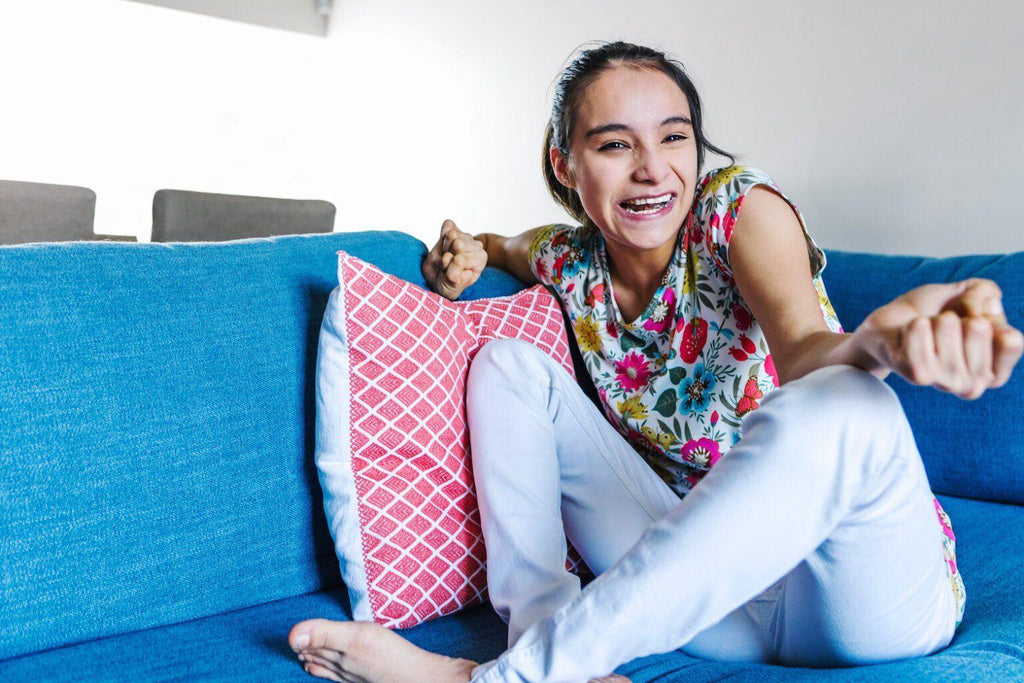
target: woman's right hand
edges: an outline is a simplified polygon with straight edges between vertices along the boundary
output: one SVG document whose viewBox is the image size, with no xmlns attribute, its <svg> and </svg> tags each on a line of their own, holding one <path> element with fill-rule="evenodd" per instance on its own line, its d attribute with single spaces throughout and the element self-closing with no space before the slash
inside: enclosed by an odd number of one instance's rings
<svg viewBox="0 0 1024 683">
<path fill-rule="evenodd" d="M 442 226 L 439 240 L 424 258 L 421 269 L 428 286 L 434 291 L 448 299 L 455 300 L 471 285 L 479 278 L 487 262 L 487 253 L 483 242 L 474 238 L 471 234 L 460 231 L 452 220 L 445 220 Z"/>
</svg>

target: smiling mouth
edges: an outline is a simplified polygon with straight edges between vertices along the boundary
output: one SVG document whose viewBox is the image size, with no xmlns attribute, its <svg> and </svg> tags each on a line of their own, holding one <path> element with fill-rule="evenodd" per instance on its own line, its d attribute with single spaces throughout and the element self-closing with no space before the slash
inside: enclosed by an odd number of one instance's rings
<svg viewBox="0 0 1024 683">
<path fill-rule="evenodd" d="M 671 192 L 660 196 L 625 200 L 618 205 L 628 212 L 637 215 L 643 215 L 656 213 L 669 205 L 674 196 Z"/>
</svg>

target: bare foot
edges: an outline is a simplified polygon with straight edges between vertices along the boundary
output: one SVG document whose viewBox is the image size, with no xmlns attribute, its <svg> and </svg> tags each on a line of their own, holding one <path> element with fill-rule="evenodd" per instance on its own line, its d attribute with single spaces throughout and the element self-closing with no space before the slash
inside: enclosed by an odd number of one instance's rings
<svg viewBox="0 0 1024 683">
<path fill-rule="evenodd" d="M 616 674 L 611 674 L 603 677 L 591 679 L 588 683 L 632 683 L 631 680 L 623 676 Z"/>
<path fill-rule="evenodd" d="M 320 619 L 312 619 L 295 624 L 289 635 L 289 645 L 296 652 L 306 671 L 315 676 L 345 683 L 421 683 L 425 681 L 440 683 L 467 683 L 477 663 L 469 660 L 451 658 L 423 650 L 384 627 L 372 622 L 339 622 Z"/>
</svg>

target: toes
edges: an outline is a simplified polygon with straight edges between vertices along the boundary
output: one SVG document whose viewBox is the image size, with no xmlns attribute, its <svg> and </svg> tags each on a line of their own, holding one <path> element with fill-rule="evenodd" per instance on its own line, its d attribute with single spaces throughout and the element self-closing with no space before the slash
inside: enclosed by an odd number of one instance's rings
<svg viewBox="0 0 1024 683">
<path fill-rule="evenodd" d="M 310 674 L 317 677 L 339 682 L 340 683 L 345 683 L 343 679 L 330 669 L 313 662 L 306 662 L 304 669 Z"/>
<path fill-rule="evenodd" d="M 312 649 L 304 651 L 304 654 L 312 656 L 327 663 L 339 671 L 343 669 L 344 654 L 336 650 L 328 649 Z"/>
<path fill-rule="evenodd" d="M 289 646 L 296 652 L 313 649 L 329 649 L 342 650 L 346 649 L 345 638 L 345 628 L 348 622 L 340 622 L 321 619 L 310 619 L 294 625 L 288 637 Z"/>
</svg>

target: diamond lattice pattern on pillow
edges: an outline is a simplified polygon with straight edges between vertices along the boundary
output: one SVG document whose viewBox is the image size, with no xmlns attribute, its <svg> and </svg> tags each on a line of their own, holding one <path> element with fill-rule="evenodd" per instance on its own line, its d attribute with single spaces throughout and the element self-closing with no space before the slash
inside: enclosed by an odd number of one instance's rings
<svg viewBox="0 0 1024 683">
<path fill-rule="evenodd" d="M 369 612 L 373 620 L 391 628 L 405 628 L 486 600 L 485 551 L 471 472 L 464 395 L 469 364 L 480 347 L 490 339 L 512 337 L 532 342 L 574 373 L 560 309 L 553 297 L 540 285 L 508 297 L 455 303 L 385 273 L 370 264 L 339 251 L 339 285 L 344 298 L 349 380 L 350 471 L 357 513 L 359 548 L 345 548 L 344 555 L 361 552 L 361 561 L 339 555 L 357 619 Z M 335 537 L 355 538 L 357 534 L 332 528 Z M 346 565 L 362 566 L 363 572 L 345 572 Z M 579 562 L 574 553 L 568 567 Z M 343 516 L 339 524 L 354 523 Z"/>
</svg>

